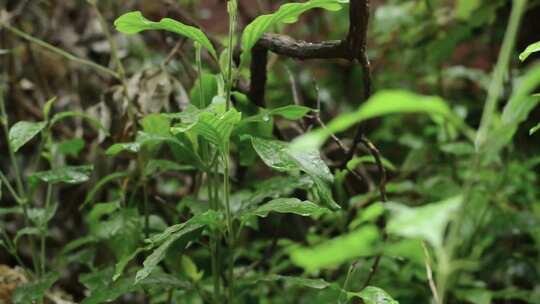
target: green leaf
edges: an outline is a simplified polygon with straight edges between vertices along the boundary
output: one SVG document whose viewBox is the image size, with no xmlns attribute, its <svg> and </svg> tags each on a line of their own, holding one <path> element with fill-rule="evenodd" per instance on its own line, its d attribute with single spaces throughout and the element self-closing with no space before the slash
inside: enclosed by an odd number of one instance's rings
<svg viewBox="0 0 540 304">
<path fill-rule="evenodd" d="M 299 166 L 293 158 L 288 155 L 288 143 L 274 140 L 267 140 L 259 138 L 253 137 L 251 139 L 254 148 L 265 164 L 269 167 L 282 172 L 286 172 L 290 171 L 299 170 Z"/>
<path fill-rule="evenodd" d="M 348 292 L 347 294 L 349 299 L 356 297 L 361 298 L 364 304 L 399 304 L 399 302 L 393 299 L 390 295 L 380 288 L 371 286 L 367 286 L 359 292 Z"/>
<path fill-rule="evenodd" d="M 119 279 L 128 263 L 132 260 L 140 253 L 144 251 L 144 248 L 139 248 L 132 253 L 124 256 L 116 263 L 115 268 L 115 272 L 113 277 L 113 281 L 115 281 Z"/>
<path fill-rule="evenodd" d="M 200 112 L 198 116 L 197 121 L 186 128 L 172 128 L 173 133 L 180 132 L 190 131 L 197 135 L 201 136 L 213 144 L 222 152 L 224 152 L 229 143 L 232 132 L 235 127 L 241 119 L 241 113 L 237 111 L 233 108 L 223 114 L 219 114 L 207 111 Z"/>
<path fill-rule="evenodd" d="M 526 120 L 530 113 L 538 104 L 540 100 L 540 96 L 531 95 L 540 83 L 540 66 L 536 65 L 523 76 L 516 80 L 516 85 L 508 102 L 504 107 L 500 121 L 494 124 L 494 127 L 490 130 L 485 144 L 481 145 L 494 154 L 506 146 L 510 142 L 517 131 L 520 124 Z"/>
<path fill-rule="evenodd" d="M 18 230 L 13 241 L 15 245 L 16 244 L 17 244 L 20 238 L 24 236 L 32 236 L 30 235 L 39 236 L 44 235 L 45 231 L 44 229 L 41 229 L 37 227 L 25 227 L 25 228 Z"/>
<path fill-rule="evenodd" d="M 127 172 L 116 172 L 108 175 L 103 178 L 96 183 L 92 189 L 88 192 L 84 202 L 83 203 L 80 208 L 82 209 L 85 205 L 93 201 L 95 201 L 94 200 L 96 196 L 106 184 L 117 179 L 123 178 L 129 175 L 129 173 Z"/>
<path fill-rule="evenodd" d="M 57 98 L 56 97 L 52 97 L 54 98 L 49 99 L 45 104 L 43 108 L 43 116 L 45 121 L 47 121 L 49 119 L 50 111 L 53 105 Z"/>
<path fill-rule="evenodd" d="M 357 228 L 364 223 L 373 221 L 383 214 L 385 210 L 383 204 L 380 202 L 372 204 L 366 208 L 361 209 L 358 214 L 356 218 L 349 224 L 349 229 L 355 229 Z"/>
<path fill-rule="evenodd" d="M 529 56 L 531 54 L 540 51 L 540 41 L 534 43 L 529 45 L 519 56 L 519 59 L 522 61 L 526 60 Z"/>
<path fill-rule="evenodd" d="M 482 4 L 480 0 L 458 0 L 456 4 L 456 14 L 458 18 L 463 19 L 465 20 L 470 18 L 470 17 L 477 8 Z"/>
<path fill-rule="evenodd" d="M 309 201 L 302 201 L 296 198 L 279 198 L 270 201 L 258 207 L 257 209 L 249 213 L 261 217 L 266 217 L 270 212 L 285 213 L 289 213 L 296 214 L 302 216 L 318 216 L 329 211 L 328 209 L 320 207 L 316 204 Z"/>
<path fill-rule="evenodd" d="M 143 261 L 143 268 L 136 273 L 135 280 L 135 284 L 146 278 L 157 266 L 165 257 L 167 251 L 172 244 L 183 236 L 189 233 L 213 223 L 217 220 L 217 215 L 212 210 L 207 212 L 193 217 L 185 223 L 169 227 L 166 231 L 159 235 L 152 237 L 151 242 L 155 244 L 159 243 L 160 245 Z"/>
<path fill-rule="evenodd" d="M 321 202 L 326 206 L 334 210 L 339 209 L 339 205 L 333 200 L 330 187 L 333 182 L 333 176 L 325 162 L 321 159 L 319 151 L 315 149 L 294 150 L 290 148 L 289 143 L 273 140 L 268 140 L 254 137 L 250 137 L 254 148 L 265 164 L 270 167 L 279 171 L 286 172 L 302 171 L 309 175 L 313 181 L 319 195 Z"/>
<path fill-rule="evenodd" d="M 269 109 L 262 109 L 262 113 L 252 116 L 246 118 L 242 120 L 242 123 L 259 122 L 268 121 L 270 116 L 280 116 L 286 119 L 291 120 L 297 120 L 303 117 L 308 113 L 315 110 L 308 107 L 296 105 L 289 105 L 277 108 L 268 110 Z"/>
<path fill-rule="evenodd" d="M 530 129 L 529 134 L 532 135 L 538 131 L 539 129 L 540 131 L 540 121 L 536 126 Z"/>
<path fill-rule="evenodd" d="M 344 131 L 356 124 L 365 120 L 385 115 L 401 113 L 401 114 L 412 113 L 423 113 L 443 117 L 453 124 L 460 128 L 470 139 L 474 138 L 473 132 L 464 122 L 464 121 L 454 114 L 446 103 L 442 98 L 435 96 L 428 96 L 418 95 L 410 92 L 398 90 L 388 90 L 379 92 L 374 95 L 356 111 L 351 113 L 343 114 L 331 121 L 326 128 L 316 130 L 305 134 L 297 138 L 293 142 L 293 149 L 318 148 L 323 145 L 326 140 L 332 133 L 336 133 Z"/>
<path fill-rule="evenodd" d="M 259 16 L 248 25 L 247 25 L 242 34 L 242 51 L 241 62 L 244 64 L 249 55 L 251 50 L 264 33 L 268 31 L 275 26 L 282 23 L 286 23 L 288 24 L 296 22 L 301 14 L 313 8 L 320 8 L 332 11 L 336 11 L 341 9 L 343 4 L 349 2 L 346 0 L 313 0 L 302 3 L 289 3 L 282 5 L 275 13 Z"/>
<path fill-rule="evenodd" d="M 46 122 L 34 122 L 20 121 L 11 127 L 9 131 L 9 143 L 14 152 L 16 152 L 24 145 L 28 142 L 45 128 L 47 124 Z"/>
<path fill-rule="evenodd" d="M 376 226 L 371 225 L 362 227 L 357 230 L 335 238 L 324 241 L 320 244 L 314 246 L 310 248 L 295 247 L 290 250 L 290 257 L 294 263 L 310 272 L 313 272 L 318 270 L 337 266 L 345 262 L 357 257 L 373 255 L 377 250 L 377 242 L 380 238 L 379 233 Z"/>
<path fill-rule="evenodd" d="M 305 287 L 315 289 L 324 289 L 332 285 L 326 281 L 322 279 L 312 279 L 301 277 L 291 276 L 287 276 L 275 274 L 272 274 L 261 278 L 260 277 L 259 281 L 280 281 L 284 282 L 289 285 Z"/>
<path fill-rule="evenodd" d="M 140 151 L 141 145 L 140 143 L 135 142 L 132 142 L 128 143 L 120 143 L 114 144 L 107 149 L 105 153 L 107 154 L 105 155 L 113 156 L 125 151 L 136 153 Z"/>
<path fill-rule="evenodd" d="M 161 173 L 166 172 L 177 171 L 192 170 L 194 167 L 187 165 L 181 165 L 175 162 L 165 159 L 150 159 L 146 164 L 144 169 L 144 173 L 146 176 L 150 176 Z"/>
<path fill-rule="evenodd" d="M 46 208 L 32 208 L 28 209 L 27 214 L 29 220 L 33 222 L 36 226 L 40 227 L 44 226 L 53 218 L 56 213 L 58 206 L 57 202 L 53 204 L 51 204 Z"/>
<path fill-rule="evenodd" d="M 370 163 L 375 164 L 376 162 L 374 157 L 370 155 L 364 155 L 366 156 L 356 157 L 352 158 L 347 164 L 347 168 L 352 171 L 355 170 L 359 163 Z M 387 169 L 394 171 L 396 170 L 396 168 L 394 164 L 387 159 L 383 157 L 381 157 L 381 161 L 383 166 Z"/>
<path fill-rule="evenodd" d="M 207 107 L 211 102 L 214 96 L 218 95 L 219 86 L 218 81 L 218 76 L 213 74 L 203 73 L 202 76 L 197 79 L 192 88 L 190 92 L 190 96 L 191 104 L 195 105 L 198 109 L 202 109 Z M 202 86 L 202 90 L 204 95 L 201 100 L 201 84 Z"/>
<path fill-rule="evenodd" d="M 17 288 L 12 296 L 12 301 L 17 304 L 25 304 L 32 303 L 37 300 L 43 299 L 44 296 L 48 289 L 57 281 L 60 276 L 59 273 L 49 273 L 42 278 L 34 282 L 31 282 Z"/>
<path fill-rule="evenodd" d="M 200 271 L 198 270 L 196 265 L 190 257 L 186 255 L 182 255 L 181 261 L 182 267 L 184 271 L 190 279 L 196 282 L 201 280 L 203 278 L 204 272 L 205 271 Z"/>
<path fill-rule="evenodd" d="M 100 278 L 96 278 L 107 284 L 100 284 L 101 286 L 92 290 L 91 295 L 83 300 L 80 304 L 98 304 L 110 302 L 125 294 L 138 290 L 141 286 L 134 285 L 132 277 L 126 278 L 121 279 L 113 282 L 110 281 L 110 272 L 104 273 L 107 277 Z"/>
<path fill-rule="evenodd" d="M 57 114 L 52 117 L 50 124 L 51 126 L 61 121 L 62 120 L 69 118 L 76 118 L 78 117 L 83 119 L 87 121 L 93 126 L 97 129 L 102 130 L 105 134 L 109 134 L 108 130 L 102 125 L 100 121 L 93 117 L 87 114 L 80 112 L 66 111 L 68 112 L 62 112 Z"/>
<path fill-rule="evenodd" d="M 40 181 L 52 184 L 61 183 L 76 184 L 85 182 L 89 180 L 90 174 L 93 170 L 93 165 L 85 165 L 83 166 L 67 166 L 63 167 L 55 168 L 51 170 L 38 172 L 34 173 L 29 177 L 30 181 L 34 184 Z"/>
<path fill-rule="evenodd" d="M 77 156 L 81 150 L 85 147 L 85 142 L 83 139 L 79 138 L 75 138 L 75 139 L 68 140 L 60 142 L 58 146 L 58 151 L 62 154 L 64 155 Z"/>
<path fill-rule="evenodd" d="M 114 24 L 117 30 L 126 34 L 135 34 L 147 30 L 164 30 L 173 32 L 191 39 L 201 44 L 202 47 L 206 48 L 213 57 L 217 60 L 217 54 L 213 46 L 205 34 L 199 29 L 195 27 L 186 25 L 173 19 L 167 18 L 162 19 L 158 22 L 153 22 L 145 18 L 140 11 L 132 11 L 124 14 L 115 20 Z"/>
<path fill-rule="evenodd" d="M 388 233 L 410 238 L 419 238 L 426 241 L 436 248 L 441 248 L 443 244 L 444 233 L 447 225 L 456 211 L 457 211 L 462 203 L 462 196 L 456 196 L 437 203 L 431 203 L 424 206 L 412 208 L 404 205 L 390 202 L 386 203 L 387 208 L 390 210 L 391 214 L 387 227 Z"/>
<path fill-rule="evenodd" d="M 168 136 L 170 127 L 170 119 L 166 116 L 162 114 L 154 113 L 147 115 L 142 119 L 141 124 L 145 133 L 154 134 L 164 136 Z"/>
</svg>

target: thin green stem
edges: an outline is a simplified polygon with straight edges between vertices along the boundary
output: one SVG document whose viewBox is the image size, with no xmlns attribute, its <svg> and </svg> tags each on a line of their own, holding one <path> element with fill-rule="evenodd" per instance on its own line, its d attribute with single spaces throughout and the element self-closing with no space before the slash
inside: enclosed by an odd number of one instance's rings
<svg viewBox="0 0 540 304">
<path fill-rule="evenodd" d="M 228 64 L 227 73 L 226 96 L 226 110 L 228 111 L 230 108 L 232 103 L 231 100 L 231 94 L 233 82 L 233 68 L 234 38 L 236 29 L 237 17 L 237 4 L 236 0 L 228 0 L 227 7 L 229 15 L 229 22 L 228 45 Z"/>
<path fill-rule="evenodd" d="M 226 152 L 223 156 L 224 172 L 223 187 L 223 191 L 225 207 L 227 227 L 227 239 L 229 247 L 229 252 L 228 256 L 229 260 L 228 277 L 228 283 L 227 287 L 228 295 L 228 303 L 234 303 L 234 258 L 235 236 L 233 227 L 231 210 L 230 205 L 230 190 L 229 167 L 230 169 L 229 160 L 229 148 L 227 144 Z"/>
<path fill-rule="evenodd" d="M 3 23 L 0 25 L 5 28 L 10 32 L 30 42 L 40 46 L 65 58 L 74 62 L 87 66 L 105 74 L 112 76 L 118 79 L 121 77 L 116 72 L 108 68 L 86 59 L 80 58 L 66 51 L 56 47 L 44 41 L 34 37 L 22 31 L 7 24 Z"/>
<path fill-rule="evenodd" d="M 497 107 L 498 100 L 500 97 L 503 87 L 504 78 L 507 74 L 511 56 L 514 49 L 515 42 L 521 18 L 526 7 L 527 0 L 516 0 L 514 1 L 509 23 L 505 35 L 499 58 L 496 64 L 488 90 L 487 97 L 482 116 L 479 130 L 476 139 L 476 144 L 477 150 L 480 150 L 484 145 L 487 139 L 489 131 L 492 127 L 492 123 Z"/>
<path fill-rule="evenodd" d="M 103 16 L 97 6 L 96 1 L 89 1 L 96 14 L 97 18 L 109 44 L 111 52 L 111 56 L 114 62 L 117 70 L 118 77 L 123 81 L 125 81 L 125 70 L 118 54 L 117 46 L 109 30 L 108 31 L 108 26 Z"/>
<path fill-rule="evenodd" d="M 449 277 L 453 274 L 452 262 L 456 254 L 457 248 L 461 241 L 461 230 L 467 211 L 467 206 L 472 194 L 477 178 L 477 174 L 482 170 L 482 161 L 485 157 L 486 150 L 484 149 L 497 107 L 497 103 L 502 91 L 504 77 L 508 69 L 512 52 L 513 52 L 519 26 L 523 14 L 528 0 L 514 0 L 509 23 L 505 35 L 499 58 L 495 67 L 490 85 L 488 90 L 488 94 L 476 140 L 477 152 L 473 158 L 470 168 L 471 175 L 467 180 L 463 188 L 463 202 L 452 222 L 445 247 L 437 252 L 438 261 L 437 282 L 437 291 L 440 298 L 440 303 L 445 303 L 445 295 L 448 288 Z"/>
<path fill-rule="evenodd" d="M 0 180 L 2 181 L 3 185 L 5 185 L 8 190 L 17 203 L 19 204 L 21 203 L 21 199 L 7 178 L 1 170 L 0 171 Z"/>
<path fill-rule="evenodd" d="M 349 287 L 350 282 L 351 278 L 354 273 L 356 269 L 357 263 L 357 261 L 356 261 L 352 263 L 351 264 L 348 270 L 343 286 L 342 290 L 338 298 L 338 302 L 341 304 L 342 303 L 346 303 L 347 301 L 346 293 Z M 345 300 L 344 298 L 345 295 Z"/>
<path fill-rule="evenodd" d="M 44 231 L 41 236 L 41 242 L 40 255 L 41 275 L 45 275 L 46 271 L 46 239 L 48 232 L 48 225 L 49 224 L 45 223 Z M 48 184 L 47 186 L 47 190 L 45 204 L 45 210 L 49 209 L 52 197 L 52 184 Z"/>
</svg>

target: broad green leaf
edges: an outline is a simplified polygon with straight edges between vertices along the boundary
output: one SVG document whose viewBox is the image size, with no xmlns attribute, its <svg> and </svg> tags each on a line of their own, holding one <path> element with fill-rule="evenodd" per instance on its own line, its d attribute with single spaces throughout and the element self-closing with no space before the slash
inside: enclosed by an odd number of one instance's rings
<svg viewBox="0 0 540 304">
<path fill-rule="evenodd" d="M 201 136 L 217 147 L 221 152 L 225 152 L 226 148 L 229 143 L 230 137 L 234 128 L 241 119 L 241 113 L 237 111 L 233 108 L 223 114 L 219 114 L 207 111 L 200 112 L 195 123 L 190 124 L 187 128 L 179 127 L 173 127 L 172 129 L 173 133 L 179 133 L 188 131 Z"/>
<path fill-rule="evenodd" d="M 368 286 L 358 292 L 348 292 L 347 294 L 349 299 L 356 297 L 361 298 L 364 304 L 399 304 L 399 302 L 395 300 L 386 292 L 380 288 L 371 286 Z"/>
<path fill-rule="evenodd" d="M 324 289 L 332 285 L 326 281 L 322 279 L 311 279 L 302 277 L 290 276 L 280 275 L 276 274 L 272 274 L 261 278 L 260 277 L 259 281 L 281 281 L 289 285 L 305 287 L 315 289 Z"/>
<path fill-rule="evenodd" d="M 349 229 L 355 229 L 359 227 L 361 225 L 367 222 L 373 221 L 383 214 L 385 210 L 384 205 L 380 202 L 378 202 L 373 204 L 358 211 L 358 215 L 357 216 L 349 225 Z"/>
<path fill-rule="evenodd" d="M 376 226 L 365 226 L 352 232 L 332 239 L 326 240 L 321 243 L 310 248 L 295 247 L 290 250 L 290 257 L 294 263 L 310 272 L 316 271 L 320 269 L 335 267 L 354 258 L 372 255 L 377 252 L 377 243 L 380 238 L 379 233 Z"/>
<path fill-rule="evenodd" d="M 60 276 L 60 273 L 49 273 L 42 278 L 34 282 L 28 283 L 17 288 L 12 296 L 12 301 L 17 304 L 23 304 L 34 303 L 34 301 L 42 299 L 49 288 L 57 281 Z"/>
<path fill-rule="evenodd" d="M 410 238 L 418 238 L 426 241 L 436 248 L 441 248 L 443 244 L 444 234 L 445 230 L 453 215 L 459 208 L 462 202 L 462 196 L 456 196 L 440 202 L 432 203 L 419 207 L 410 207 L 400 204 L 388 202 L 386 205 L 389 210 L 391 215 L 387 225 L 387 229 L 388 233 Z"/>
<path fill-rule="evenodd" d="M 538 123 L 535 127 L 531 128 L 530 132 L 528 133 L 531 135 L 532 135 L 538 131 L 540 130 L 540 123 Z"/>
<path fill-rule="evenodd" d="M 202 279 L 204 275 L 204 271 L 200 271 L 198 270 L 196 265 L 190 257 L 186 255 L 182 255 L 181 262 L 182 267 L 184 271 L 190 279 L 196 282 L 201 280 Z"/>
<path fill-rule="evenodd" d="M 286 172 L 290 171 L 299 170 L 299 166 L 293 158 L 288 155 L 288 143 L 274 140 L 267 140 L 259 138 L 253 137 L 251 139 L 254 148 L 265 164 L 269 167 L 279 171 Z"/>
<path fill-rule="evenodd" d="M 47 124 L 46 122 L 34 122 L 20 121 L 11 127 L 9 131 L 9 143 L 14 152 L 16 152 L 24 145 L 43 130 Z"/>
<path fill-rule="evenodd" d="M 338 204 L 333 200 L 330 187 L 333 182 L 333 176 L 325 162 L 321 159 L 319 151 L 315 149 L 294 150 L 290 148 L 289 143 L 273 140 L 268 140 L 254 137 L 250 137 L 254 148 L 265 164 L 270 167 L 279 171 L 288 172 L 302 171 L 309 175 L 313 181 L 321 202 L 328 207 L 335 210 L 340 208 Z"/>
<path fill-rule="evenodd" d="M 385 115 L 401 113 L 401 114 L 414 113 L 423 113 L 437 116 L 441 116 L 461 129 L 469 138 L 473 138 L 473 131 L 457 116 L 453 113 L 447 104 L 442 98 L 435 96 L 428 96 L 418 95 L 410 92 L 398 90 L 388 90 L 379 92 L 374 95 L 355 112 L 340 115 L 329 123 L 326 128 L 316 130 L 299 137 L 293 141 L 293 149 L 318 148 L 323 145 L 326 140 L 332 133 L 336 133 L 344 131 L 356 124 L 369 119 Z"/>
<path fill-rule="evenodd" d="M 470 18 L 470 17 L 477 8 L 482 4 L 481 0 L 458 0 L 456 4 L 455 12 L 457 17 L 465 20 Z"/>
<path fill-rule="evenodd" d="M 108 148 L 106 152 L 107 155 L 115 155 L 121 152 L 126 151 L 136 153 L 140 151 L 141 147 L 146 146 L 151 146 L 160 143 L 166 143 L 175 147 L 182 151 L 185 156 L 189 157 L 198 168 L 203 168 L 204 166 L 202 161 L 198 155 L 193 151 L 192 147 L 189 146 L 175 137 L 170 135 L 162 135 L 143 132 L 139 131 L 137 135 L 136 142 L 126 143 L 121 143 L 115 144 Z"/>
<path fill-rule="evenodd" d="M 114 144 L 107 149 L 105 153 L 107 154 L 105 155 L 113 156 L 125 151 L 136 153 L 140 151 L 141 145 L 140 143 L 135 142 L 132 142 L 128 143 L 120 143 Z"/>
<path fill-rule="evenodd" d="M 531 54 L 540 51 L 540 41 L 534 43 L 529 45 L 519 56 L 519 59 L 522 61 L 526 60 L 529 56 Z"/>
<path fill-rule="evenodd" d="M 270 201 L 258 207 L 257 209 L 249 213 L 256 215 L 260 217 L 266 217 L 270 212 L 285 213 L 290 213 L 299 215 L 304 216 L 318 216 L 329 211 L 328 209 L 320 207 L 317 205 L 309 201 L 302 201 L 296 198 L 279 198 Z"/>
<path fill-rule="evenodd" d="M 90 174 L 93 170 L 93 165 L 85 165 L 83 166 L 68 166 L 55 168 L 51 170 L 38 172 L 34 173 L 29 177 L 32 184 L 34 184 L 40 181 L 52 184 L 61 183 L 76 184 L 85 182 L 89 180 Z"/>
<path fill-rule="evenodd" d="M 58 150 L 61 154 L 66 155 L 73 156 L 77 156 L 80 152 L 85 146 L 85 142 L 83 139 L 79 138 L 74 138 L 76 139 L 72 139 L 60 142 L 58 145 Z"/>
<path fill-rule="evenodd" d="M 96 304 L 107 303 L 113 301 L 119 297 L 130 292 L 133 292 L 141 288 L 140 286 L 134 285 L 132 277 L 121 279 L 113 282 L 109 282 L 110 276 L 102 279 L 108 283 L 100 288 L 97 288 L 92 291 L 90 296 L 89 296 L 82 301 L 81 304 Z"/>
<path fill-rule="evenodd" d="M 69 118 L 76 118 L 78 117 L 83 119 L 87 121 L 93 126 L 97 129 L 102 130 L 105 134 L 109 134 L 108 130 L 102 125 L 100 121 L 93 117 L 85 113 L 79 112 L 68 111 L 66 112 L 62 112 L 57 114 L 52 117 L 50 124 L 51 126 L 61 121 L 62 120 Z"/>
<path fill-rule="evenodd" d="M 170 124 L 170 120 L 166 115 L 153 113 L 146 116 L 141 120 L 141 124 L 145 133 L 153 134 L 165 136 L 169 135 Z"/>
<path fill-rule="evenodd" d="M 243 123 L 269 121 L 271 116 L 279 116 L 289 120 L 297 120 L 305 116 L 309 112 L 314 110 L 308 107 L 296 105 L 289 105 L 287 106 L 281 107 L 273 109 L 262 109 L 262 113 L 252 116 L 248 117 L 241 122 Z"/>
<path fill-rule="evenodd" d="M 206 48 L 213 57 L 217 60 L 217 54 L 212 44 L 205 34 L 199 29 L 195 27 L 186 25 L 173 19 L 167 18 L 162 19 L 158 22 L 153 22 L 145 18 L 140 11 L 132 11 L 124 14 L 115 20 L 114 24 L 117 30 L 126 34 L 135 34 L 147 30 L 164 30 L 173 32 L 191 39 L 201 44 L 202 47 Z"/>
<path fill-rule="evenodd" d="M 275 26 L 282 23 L 286 23 L 288 24 L 296 22 L 301 14 L 313 8 L 320 8 L 332 11 L 336 11 L 341 9 L 343 4 L 349 2 L 346 0 L 313 0 L 302 3 L 289 3 L 282 5 L 275 13 L 259 16 L 248 25 L 247 25 L 242 34 L 242 55 L 241 62 L 244 64 L 249 55 L 251 50 L 264 33 L 268 31 Z"/>
<path fill-rule="evenodd" d="M 165 257 L 167 251 L 172 244 L 183 236 L 189 233 L 213 223 L 216 219 L 217 215 L 212 211 L 195 216 L 186 222 L 182 224 L 169 227 L 165 232 L 160 235 L 156 236 L 151 239 L 152 243 L 161 243 L 143 262 L 143 268 L 136 273 L 135 284 L 146 278 L 157 266 Z"/>
<path fill-rule="evenodd" d="M 246 201 L 248 205 L 258 204 L 267 198 L 277 198 L 281 196 L 287 196 L 291 194 L 294 190 L 299 189 L 308 189 L 313 187 L 313 183 L 312 179 L 307 176 L 300 177 L 292 176 L 277 176 L 265 180 L 259 183 L 255 186 L 255 190 Z"/>
</svg>

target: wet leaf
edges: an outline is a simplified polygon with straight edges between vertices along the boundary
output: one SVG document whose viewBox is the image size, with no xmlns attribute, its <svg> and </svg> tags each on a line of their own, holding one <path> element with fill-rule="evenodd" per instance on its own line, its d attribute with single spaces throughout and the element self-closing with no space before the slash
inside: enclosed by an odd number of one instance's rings
<svg viewBox="0 0 540 304">
<path fill-rule="evenodd" d="M 45 122 L 34 122 L 20 121 L 11 127 L 9 131 L 9 141 L 10 145 L 14 152 L 16 152 L 23 146 L 39 133 L 46 127 L 47 123 Z"/>
<path fill-rule="evenodd" d="M 38 172 L 32 174 L 29 178 L 33 185 L 39 181 L 52 184 L 60 183 L 77 184 L 85 182 L 89 180 L 91 172 L 93 171 L 93 165 L 86 165 L 84 166 L 68 166 L 55 168 L 51 170 Z"/>
</svg>

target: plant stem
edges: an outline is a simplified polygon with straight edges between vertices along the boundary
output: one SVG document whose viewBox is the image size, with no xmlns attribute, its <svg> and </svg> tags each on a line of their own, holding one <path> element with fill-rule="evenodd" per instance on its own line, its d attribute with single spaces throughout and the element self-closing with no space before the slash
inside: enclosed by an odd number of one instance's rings
<svg viewBox="0 0 540 304">
<path fill-rule="evenodd" d="M 41 236 L 41 249 L 40 247 L 41 255 L 40 263 L 41 267 L 41 275 L 45 275 L 46 271 L 46 237 L 48 233 L 48 225 L 46 222 L 45 225 L 44 230 Z M 52 184 L 48 184 L 47 186 L 47 190 L 45 204 L 45 210 L 49 210 L 50 204 L 52 196 Z"/>
<path fill-rule="evenodd" d="M 27 34 L 19 29 L 12 27 L 2 22 L 1 26 L 5 28 L 10 32 L 30 42 L 40 46 L 63 57 L 67 59 L 94 69 L 105 74 L 112 76 L 118 79 L 120 76 L 114 71 L 108 68 L 86 59 L 80 58 L 68 52 L 54 46 L 44 41 Z"/>
<path fill-rule="evenodd" d="M 24 223 L 27 228 L 29 224 L 28 207 L 27 205 L 28 201 L 28 195 L 26 191 L 23 183 L 21 174 L 15 154 L 13 149 L 9 140 L 9 123 L 7 113 L 5 108 L 4 93 L 3 87 L 0 83 L 0 119 L 7 142 L 8 151 L 11 163 L 14 171 L 19 200 L 18 203 L 23 207 Z M 34 238 L 29 236 L 30 247 L 32 254 L 32 259 L 34 270 L 37 273 L 39 269 L 38 267 L 35 246 Z"/>
<path fill-rule="evenodd" d="M 224 169 L 223 192 L 226 212 L 227 232 L 227 239 L 229 247 L 229 252 L 228 257 L 229 257 L 228 280 L 228 303 L 233 303 L 234 299 L 234 249 L 235 237 L 233 229 L 232 217 L 230 205 L 230 191 L 229 168 L 229 148 L 228 143 L 223 156 Z"/>
<path fill-rule="evenodd" d="M 229 0 L 227 3 L 227 8 L 229 15 L 229 22 L 228 45 L 228 63 L 227 74 L 226 97 L 226 110 L 228 111 L 230 108 L 232 103 L 231 100 L 231 94 L 233 79 L 233 59 L 234 47 L 233 45 L 234 41 L 234 37 L 236 29 L 237 15 L 237 4 L 236 0 Z"/>
<path fill-rule="evenodd" d="M 497 102 L 500 96 L 503 85 L 504 77 L 508 69 L 510 60 L 514 47 L 520 22 L 528 0 L 514 0 L 509 23 L 505 35 L 499 58 L 495 67 L 489 89 L 478 133 L 476 139 L 476 145 L 478 153 L 474 156 L 470 167 L 471 177 L 468 178 L 463 188 L 463 197 L 462 204 L 455 216 L 450 226 L 447 240 L 444 249 L 437 251 L 438 260 L 437 291 L 441 304 L 445 303 L 445 296 L 450 275 L 452 274 L 452 269 L 451 264 L 456 254 L 456 250 L 462 239 L 460 235 L 462 226 L 466 215 L 467 206 L 476 182 L 476 175 L 481 171 L 482 161 L 485 157 L 486 150 L 483 148 L 486 142 L 492 125 L 493 117 L 497 109 Z"/>
<path fill-rule="evenodd" d="M 0 179 L 2 182 L 7 188 L 10 193 L 18 204 L 22 203 L 21 202 L 21 198 L 18 195 L 9 181 L 2 171 L 0 169 Z"/>
<path fill-rule="evenodd" d="M 513 0 L 512 10 L 509 23 L 505 35 L 499 58 L 496 64 L 488 90 L 487 97 L 475 143 L 478 151 L 486 142 L 489 131 L 492 126 L 493 117 L 496 111 L 498 100 L 502 91 L 504 78 L 507 74 L 511 56 L 514 49 L 515 42 L 521 18 L 526 7 L 527 0 Z"/>
</svg>

